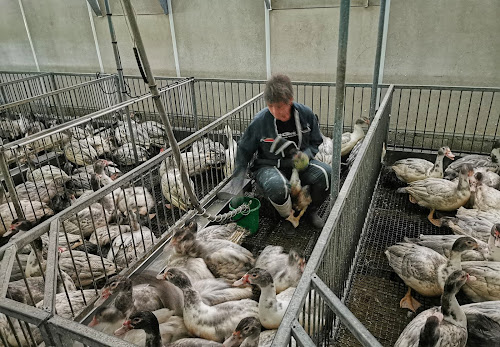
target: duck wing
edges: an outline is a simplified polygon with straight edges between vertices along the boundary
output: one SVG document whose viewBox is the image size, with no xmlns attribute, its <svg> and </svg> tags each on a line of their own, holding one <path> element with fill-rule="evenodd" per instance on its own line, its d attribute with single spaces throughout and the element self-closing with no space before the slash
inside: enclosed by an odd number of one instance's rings
<svg viewBox="0 0 500 347">
<path fill-rule="evenodd" d="M 461 288 L 474 302 L 500 300 L 500 262 L 491 262 L 471 261 L 469 262 L 462 262 L 462 269 L 471 275 L 476 277 L 476 280 L 468 282 Z"/>
<path fill-rule="evenodd" d="M 399 243 L 388 248 L 385 253 L 388 259 L 389 264 L 403 281 L 409 286 L 421 294 L 428 296 L 437 296 L 443 292 L 438 279 L 439 275 L 438 271 L 439 267 L 444 265 L 448 261 L 443 256 L 431 249 L 410 243 Z"/>
<path fill-rule="evenodd" d="M 453 244 L 458 238 L 463 237 L 460 235 L 421 235 L 417 238 L 404 238 L 405 242 L 408 242 L 432 249 L 443 256 L 449 258 Z M 469 250 L 462 253 L 462 261 L 470 261 L 479 260 L 477 261 L 487 260 L 489 255 L 489 247 L 487 243 L 477 239 L 479 246 L 478 250 Z"/>
</svg>

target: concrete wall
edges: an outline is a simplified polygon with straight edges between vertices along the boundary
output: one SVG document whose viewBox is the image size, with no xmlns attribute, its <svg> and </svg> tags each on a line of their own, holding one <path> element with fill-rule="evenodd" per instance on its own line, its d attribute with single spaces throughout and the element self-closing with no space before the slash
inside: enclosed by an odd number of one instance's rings
<svg viewBox="0 0 500 347">
<path fill-rule="evenodd" d="M 471 5 L 469 0 L 391 0 L 387 47 L 385 57 L 384 82 L 455 85 L 500 86 L 500 47 L 498 35 L 500 31 L 500 0 L 484 0 Z M 259 0 L 172 0 L 173 16 L 181 76 L 257 79 L 266 79 L 265 25 L 264 2 Z M 270 13 L 271 71 L 288 73 L 294 80 L 335 81 L 338 29 L 339 0 L 273 0 L 273 9 Z M 21 0 L 24 6 L 27 24 L 32 36 L 34 49 L 42 71 L 98 72 L 100 67 L 86 1 L 43 0 Z M 349 37 L 347 76 L 348 82 L 371 82 L 374 59 L 379 11 L 379 0 L 352 0 Z M 133 0 L 138 21 L 154 73 L 165 76 L 175 76 L 176 72 L 169 16 L 164 14 L 158 0 Z M 0 0 L 0 70 L 36 70 L 18 2 L 13 0 Z M 124 18 L 119 0 L 110 0 L 121 59 L 125 73 L 137 75 L 138 71 L 132 49 L 132 40 Z M 93 16 L 97 40 L 104 70 L 112 73 L 116 70 L 106 17 Z M 104 1 L 99 1 L 104 14 Z"/>
</svg>

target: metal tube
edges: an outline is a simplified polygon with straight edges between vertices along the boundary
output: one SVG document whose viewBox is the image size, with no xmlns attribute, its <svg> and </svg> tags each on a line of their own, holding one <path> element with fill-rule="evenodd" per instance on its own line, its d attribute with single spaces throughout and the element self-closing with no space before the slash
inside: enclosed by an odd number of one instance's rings
<svg viewBox="0 0 500 347">
<path fill-rule="evenodd" d="M 120 57 L 119 50 L 112 20 L 112 14 L 110 9 L 109 0 L 104 0 L 108 22 L 108 23 L 113 49 L 119 82 L 119 91 L 120 89 L 119 100 L 121 102 L 127 100 L 127 96 L 124 81 L 123 74 L 123 70 Z"/>
<path fill-rule="evenodd" d="M 180 170 L 182 182 L 186 188 L 188 194 L 192 204 L 201 213 L 203 210 L 195 194 L 192 190 L 189 178 L 184 164 L 181 158 L 181 154 L 169 120 L 166 114 L 165 109 L 161 101 L 160 96 L 145 50 L 130 0 L 124 0 L 123 2 L 125 10 L 138 51 L 148 79 L 148 84 L 156 106 L 164 124 L 166 133 L 173 152 L 174 158 Z"/>
<path fill-rule="evenodd" d="M 9 246 L 5 252 L 2 260 L 0 264 L 0 298 L 5 298 L 8 288 L 16 253 L 18 248 L 14 243 L 13 245 Z"/>
<path fill-rule="evenodd" d="M 327 286 L 324 282 L 315 275 L 314 274 L 311 280 L 315 287 L 316 292 L 323 298 L 329 307 L 356 338 L 360 342 L 365 346 L 378 347 L 383 347 L 376 339 L 354 315 Z"/>
<path fill-rule="evenodd" d="M 17 194 L 13 180 L 6 162 L 5 154 L 3 146 L 0 149 L 0 172 L 1 172 L 6 185 L 10 196 L 10 200 L 11 200 L 14 206 L 18 219 L 24 219 L 24 213 L 21 207 Z"/>
<path fill-rule="evenodd" d="M 194 85 L 195 83 L 194 79 L 190 84 L 191 88 L 191 92 L 192 106 L 193 112 L 194 126 L 196 130 L 199 130 L 199 125 L 197 112 L 196 103 L 196 98 Z"/>
<path fill-rule="evenodd" d="M 2 102 L 3 104 L 7 104 L 9 102 L 6 95 L 4 86 L 0 85 L 0 93 L 2 98 Z"/>
<path fill-rule="evenodd" d="M 57 93 L 53 95 L 55 106 L 56 104 L 56 109 L 58 114 L 62 117 L 63 116 L 61 100 L 60 99 L 60 95 Z M 52 85 L 53 91 L 55 91 L 58 89 L 57 86 L 55 78 L 53 74 L 50 74 L 49 78 Z"/>
<path fill-rule="evenodd" d="M 384 29 L 385 16 L 386 0 L 381 0 L 380 5 L 379 19 L 378 28 L 377 45 L 375 59 L 372 88 L 371 90 L 370 109 L 369 116 L 371 121 L 374 118 L 375 114 L 376 103 L 378 88 L 380 69 L 381 54 L 382 50 L 382 45 Z"/>
<path fill-rule="evenodd" d="M 340 171 L 341 149 L 344 109 L 345 87 L 345 80 L 347 57 L 347 52 L 348 32 L 350 8 L 350 0 L 341 0 L 340 10 L 339 31 L 337 63 L 336 84 L 336 91 L 335 112 L 332 138 L 333 142 L 332 167 L 331 186 L 331 204 L 334 203 L 338 195 L 340 184 Z"/>
<path fill-rule="evenodd" d="M 60 224 L 58 219 L 56 219 L 51 222 L 50 226 L 49 237 L 49 241 L 45 275 L 46 273 L 44 292 L 43 309 L 52 315 L 55 314 L 55 300 L 57 281 L 58 259 L 58 250 L 59 232 Z"/>
</svg>

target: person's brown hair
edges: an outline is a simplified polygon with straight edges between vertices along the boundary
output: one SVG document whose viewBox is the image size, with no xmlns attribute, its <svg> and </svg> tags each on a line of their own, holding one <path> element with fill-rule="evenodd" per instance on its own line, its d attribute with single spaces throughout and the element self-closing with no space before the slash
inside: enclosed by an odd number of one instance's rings
<svg viewBox="0 0 500 347">
<path fill-rule="evenodd" d="M 293 90 L 291 81 L 289 77 L 285 75 L 281 74 L 276 74 L 271 77 L 267 82 L 265 86 L 264 94 L 264 98 L 267 104 L 272 104 L 282 102 L 289 102 L 293 97 Z"/>
</svg>

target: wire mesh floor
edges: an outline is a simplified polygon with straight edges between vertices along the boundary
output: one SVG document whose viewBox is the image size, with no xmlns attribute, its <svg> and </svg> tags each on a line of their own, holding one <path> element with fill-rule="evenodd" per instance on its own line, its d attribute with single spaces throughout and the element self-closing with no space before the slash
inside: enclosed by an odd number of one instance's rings
<svg viewBox="0 0 500 347">
<path fill-rule="evenodd" d="M 393 346 L 402 331 L 415 316 L 412 312 L 399 307 L 400 300 L 406 294 L 407 288 L 403 281 L 392 270 L 384 253 L 387 247 L 403 240 L 404 237 L 417 237 L 421 234 L 452 234 L 448 229 L 435 227 L 427 220 L 428 210 L 412 203 L 408 199 L 408 195 L 396 193 L 396 187 L 392 184 L 394 179 L 389 177 L 388 173 L 383 171 L 375 188 L 362 235 L 357 262 L 354 266 L 351 285 L 346 296 L 346 305 L 360 321 L 377 339 L 384 346 Z M 343 325 L 337 334 L 335 342 L 335 346 L 362 346 L 357 340 Z M 412 290 L 412 295 L 422 304 L 417 313 L 440 304 L 440 297 L 432 298 L 422 296 Z M 469 303 L 465 297 L 456 295 L 461 304 Z"/>
</svg>

